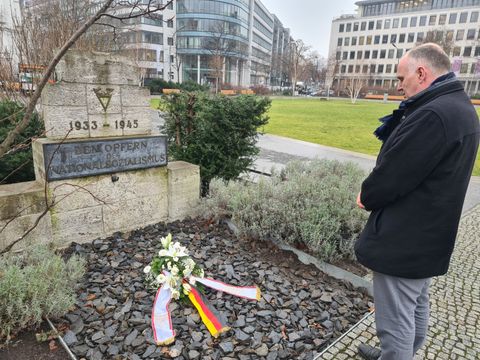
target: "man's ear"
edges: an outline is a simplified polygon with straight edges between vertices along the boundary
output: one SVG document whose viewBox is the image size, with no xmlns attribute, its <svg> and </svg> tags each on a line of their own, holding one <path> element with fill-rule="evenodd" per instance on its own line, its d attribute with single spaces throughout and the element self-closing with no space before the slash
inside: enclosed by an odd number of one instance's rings
<svg viewBox="0 0 480 360">
<path fill-rule="evenodd" d="M 427 75 L 426 70 L 423 66 L 419 66 L 416 71 L 417 78 L 419 79 L 420 83 L 424 82 L 426 79 Z"/>
</svg>

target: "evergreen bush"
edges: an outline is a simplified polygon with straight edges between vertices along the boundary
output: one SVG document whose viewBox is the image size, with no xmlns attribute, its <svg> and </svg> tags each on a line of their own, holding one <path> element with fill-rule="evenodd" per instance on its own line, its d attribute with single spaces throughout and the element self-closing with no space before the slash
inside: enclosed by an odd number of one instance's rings
<svg viewBox="0 0 480 360">
<path fill-rule="evenodd" d="M 44 245 L 32 247 L 20 254 L 6 253 L 0 257 L 0 339 L 8 339 L 13 335 L 23 329 L 38 326 L 42 321 L 42 317 L 58 317 L 63 315 L 75 304 L 75 286 L 83 275 L 85 268 L 85 261 L 77 256 L 73 256 L 66 262 L 49 247 Z"/>
<path fill-rule="evenodd" d="M 31 147 L 29 141 L 32 137 L 41 135 L 44 130 L 44 126 L 37 114 L 34 114 L 26 130 L 21 135 L 17 137 L 13 145 L 13 148 L 17 147 L 18 149 L 12 152 L 7 154 L 0 158 L 0 184 L 14 183 L 26 181 L 30 181 L 35 179 Z M 0 102 L 0 143 L 4 140 L 9 133 L 23 117 L 24 113 L 24 108 L 21 104 L 8 100 L 4 100 Z M 18 148 L 19 144 L 26 144 L 25 147 Z"/>
<path fill-rule="evenodd" d="M 238 227 L 242 235 L 259 240 L 272 240 L 289 244 L 298 248 L 305 248 L 311 253 L 321 259 L 330 262 L 340 259 L 353 259 L 353 244 L 361 231 L 367 218 L 367 212 L 358 208 L 355 200 L 365 173 L 356 164 L 317 159 L 309 162 L 290 162 L 283 171 L 274 173 L 270 179 L 261 179 L 257 184 L 237 182 L 225 183 L 217 180 L 212 182 L 210 196 L 203 200 L 199 208 L 203 216 L 216 218 L 229 217 Z"/>
<path fill-rule="evenodd" d="M 270 106 L 270 102 L 268 98 L 246 95 L 231 97 L 219 95 L 211 95 L 199 92 L 174 94 L 168 97 L 165 127 L 169 141 L 169 154 L 173 159 L 186 161 L 200 166 L 200 172 L 202 184 L 202 194 L 207 195 L 210 181 L 214 178 L 220 178 L 227 181 L 235 179 L 251 165 L 259 151 L 256 146 L 257 130 L 268 122 L 268 118 L 265 114 Z"/>
</svg>

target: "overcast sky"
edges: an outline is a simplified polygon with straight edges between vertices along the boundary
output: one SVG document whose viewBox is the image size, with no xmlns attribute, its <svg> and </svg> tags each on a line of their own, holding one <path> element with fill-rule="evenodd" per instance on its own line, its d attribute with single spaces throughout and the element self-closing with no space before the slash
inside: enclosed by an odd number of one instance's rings
<svg viewBox="0 0 480 360">
<path fill-rule="evenodd" d="M 354 14 L 357 7 L 353 4 L 359 0 L 261 0 L 270 12 L 276 15 L 282 23 L 284 27 L 289 28 L 294 39 L 301 39 L 307 44 L 313 47 L 324 58 L 328 58 L 328 51 L 332 18 L 345 14 Z"/>
</svg>

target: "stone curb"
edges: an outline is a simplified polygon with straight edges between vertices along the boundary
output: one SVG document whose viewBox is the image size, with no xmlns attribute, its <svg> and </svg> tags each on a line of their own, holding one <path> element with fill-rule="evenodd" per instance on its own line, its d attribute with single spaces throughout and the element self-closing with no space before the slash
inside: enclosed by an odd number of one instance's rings
<svg viewBox="0 0 480 360">
<path fill-rule="evenodd" d="M 285 244 L 274 242 L 281 249 L 293 252 L 301 262 L 307 265 L 311 264 L 318 268 L 319 270 L 336 279 L 344 281 L 349 283 L 356 288 L 364 288 L 368 294 L 373 297 L 373 283 L 357 275 L 335 266 L 324 262 L 302 251 Z M 232 231 L 238 236 L 239 232 L 238 227 L 229 219 L 223 220 Z"/>
</svg>

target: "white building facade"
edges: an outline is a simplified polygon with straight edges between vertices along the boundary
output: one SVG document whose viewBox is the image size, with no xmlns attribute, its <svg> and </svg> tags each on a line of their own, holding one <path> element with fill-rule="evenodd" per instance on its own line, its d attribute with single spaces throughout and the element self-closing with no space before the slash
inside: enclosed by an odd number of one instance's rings
<svg viewBox="0 0 480 360">
<path fill-rule="evenodd" d="M 17 54 L 15 52 L 15 47 L 13 43 L 12 30 L 14 27 L 14 22 L 21 21 L 20 10 L 20 0 L 1 0 L 0 3 L 0 64 L 8 65 L 12 64 L 13 68 L 17 68 L 18 58 Z"/>
<path fill-rule="evenodd" d="M 373 90 L 394 92 L 396 85 L 396 69 L 399 58 L 415 45 L 428 41 L 436 42 L 444 48 L 452 60 L 452 69 L 464 85 L 466 92 L 471 95 L 480 93 L 480 0 L 366 0 L 357 2 L 357 14 L 342 16 L 333 20 L 330 38 L 328 84 L 339 92 L 344 89 L 349 79 L 356 77 L 365 79 L 367 90 Z"/>
</svg>

